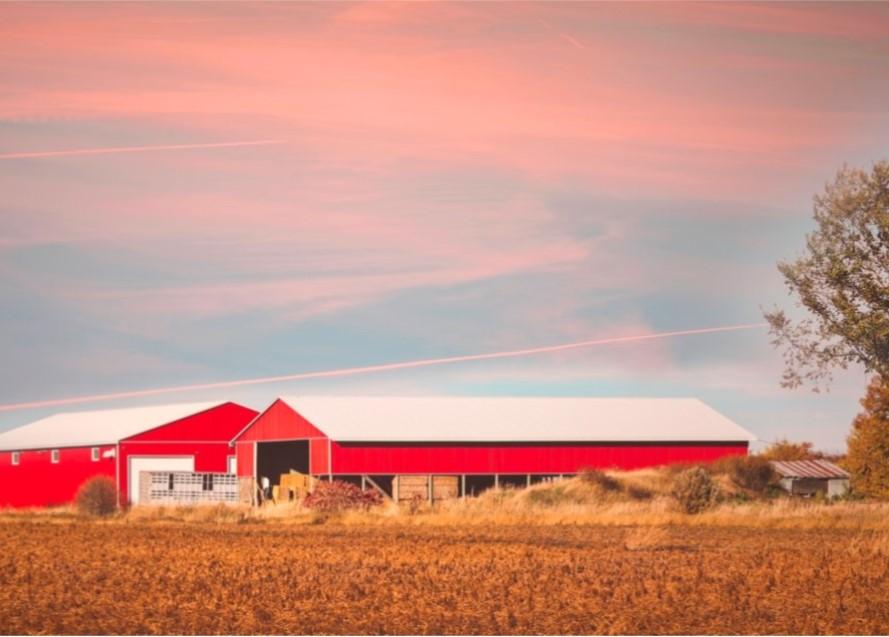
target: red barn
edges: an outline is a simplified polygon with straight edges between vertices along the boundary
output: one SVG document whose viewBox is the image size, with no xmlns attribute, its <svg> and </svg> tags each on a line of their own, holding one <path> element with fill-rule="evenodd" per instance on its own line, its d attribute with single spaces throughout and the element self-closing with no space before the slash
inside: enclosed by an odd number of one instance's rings
<svg viewBox="0 0 889 637">
<path fill-rule="evenodd" d="M 235 471 L 234 457 L 229 441 L 257 415 L 256 411 L 231 402 L 218 403 L 197 403 L 57 414 L 0 434 L 0 507 L 53 506 L 71 502 L 79 486 L 89 478 L 102 475 L 116 479 L 122 506 L 138 502 L 138 475 L 140 471 L 176 471 L 230 473 Z"/>
<path fill-rule="evenodd" d="M 464 489 L 478 489 L 500 482 L 523 484 L 548 476 L 575 474 L 585 467 L 631 469 L 680 462 L 711 461 L 724 456 L 746 454 L 753 435 L 697 399 L 573 398 L 499 397 L 495 398 L 451 397 L 330 397 L 280 397 L 233 440 L 237 453 L 238 475 L 243 478 L 268 477 L 273 485 L 289 469 L 316 476 L 357 481 L 368 477 L 385 489 L 395 475 L 460 475 Z"/>
</svg>

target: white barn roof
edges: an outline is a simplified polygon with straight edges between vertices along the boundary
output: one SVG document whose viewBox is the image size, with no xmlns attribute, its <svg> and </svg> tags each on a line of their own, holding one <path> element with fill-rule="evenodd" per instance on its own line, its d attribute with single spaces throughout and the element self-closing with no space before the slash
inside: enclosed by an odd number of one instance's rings
<svg viewBox="0 0 889 637">
<path fill-rule="evenodd" d="M 755 436 L 697 399 L 679 398 L 423 397 L 394 397 L 293 396 L 280 398 L 335 441 L 489 442 L 507 441 L 526 442 L 564 441 L 729 442 L 753 441 Z"/>
<path fill-rule="evenodd" d="M 175 421 L 222 404 L 222 402 L 186 403 L 107 410 L 61 413 L 0 433 L 0 450 L 12 451 L 16 450 L 92 446 L 115 444 L 120 440 Z"/>
</svg>

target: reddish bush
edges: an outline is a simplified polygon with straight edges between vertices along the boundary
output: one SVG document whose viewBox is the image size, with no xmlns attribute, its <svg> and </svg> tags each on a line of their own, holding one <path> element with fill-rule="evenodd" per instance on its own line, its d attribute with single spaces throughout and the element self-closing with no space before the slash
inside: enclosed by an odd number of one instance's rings
<svg viewBox="0 0 889 637">
<path fill-rule="evenodd" d="M 304 506 L 317 511 L 330 512 L 352 509 L 367 510 L 382 503 L 381 495 L 375 490 L 362 491 L 358 486 L 342 481 L 335 480 L 331 482 L 320 482 L 316 484 L 314 491 L 305 498 L 303 502 Z"/>
<path fill-rule="evenodd" d="M 113 514 L 117 508 L 117 489 L 114 480 L 104 476 L 98 476 L 88 480 L 81 485 L 75 497 L 75 505 L 78 511 L 85 515 L 98 516 L 105 516 Z"/>
</svg>

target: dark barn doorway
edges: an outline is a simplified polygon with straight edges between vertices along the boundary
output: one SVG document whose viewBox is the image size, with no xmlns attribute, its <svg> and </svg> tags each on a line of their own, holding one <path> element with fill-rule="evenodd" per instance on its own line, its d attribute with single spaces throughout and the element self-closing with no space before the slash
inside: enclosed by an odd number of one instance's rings
<svg viewBox="0 0 889 637">
<path fill-rule="evenodd" d="M 465 495 L 470 496 L 475 496 L 495 486 L 495 479 L 493 475 L 467 475 L 465 478 Z"/>
<path fill-rule="evenodd" d="M 294 441 L 268 442 L 258 442 L 257 447 L 257 478 L 268 477 L 271 486 L 279 485 L 281 475 L 293 470 L 305 474 L 309 474 L 309 440 L 298 440 Z"/>
</svg>

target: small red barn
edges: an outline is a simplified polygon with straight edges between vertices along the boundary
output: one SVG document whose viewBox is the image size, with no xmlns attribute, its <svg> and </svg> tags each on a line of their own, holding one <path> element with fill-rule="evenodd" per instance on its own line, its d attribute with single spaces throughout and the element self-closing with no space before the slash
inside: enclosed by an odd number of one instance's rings
<svg viewBox="0 0 889 637">
<path fill-rule="evenodd" d="M 680 462 L 710 461 L 727 455 L 746 454 L 753 435 L 697 399 L 573 398 L 503 397 L 329 397 L 280 397 L 232 441 L 237 451 L 238 475 L 243 478 L 267 477 L 273 484 L 290 469 L 320 477 L 333 477 L 355 481 L 370 478 L 377 484 L 390 483 L 395 475 L 463 475 L 462 484 L 483 485 L 500 482 L 528 483 L 546 476 L 574 474 L 587 467 L 630 469 Z"/>
<path fill-rule="evenodd" d="M 102 475 L 114 478 L 118 486 L 122 506 L 138 502 L 138 475 L 140 471 L 187 471 L 229 473 L 235 472 L 235 461 L 229 441 L 257 415 L 256 411 L 231 402 L 219 403 L 196 403 L 57 414 L 0 434 L 0 507 L 40 507 L 70 503 L 81 483 L 92 477 Z"/>
</svg>

